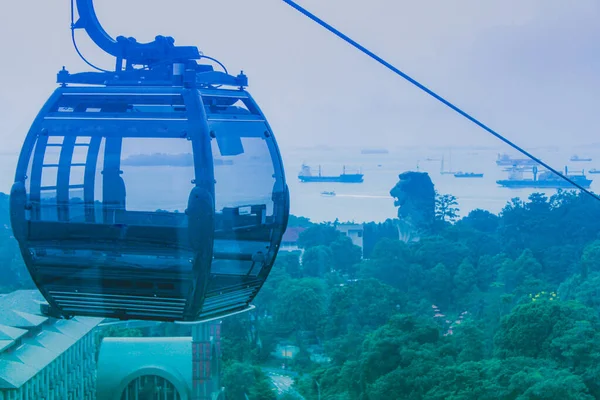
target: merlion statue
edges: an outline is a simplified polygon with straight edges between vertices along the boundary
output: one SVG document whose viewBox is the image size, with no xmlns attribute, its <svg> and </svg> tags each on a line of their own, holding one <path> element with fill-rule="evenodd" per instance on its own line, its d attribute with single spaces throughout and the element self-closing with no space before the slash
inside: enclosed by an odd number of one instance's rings
<svg viewBox="0 0 600 400">
<path fill-rule="evenodd" d="M 390 193 L 395 199 L 394 206 L 399 207 L 398 212 L 399 223 L 398 224 L 400 239 L 406 242 L 418 241 L 421 235 L 431 229 L 435 220 L 435 193 L 434 186 L 428 174 L 423 172 L 418 172 L 408 171 L 400 174 L 398 183 L 391 189 Z"/>
</svg>

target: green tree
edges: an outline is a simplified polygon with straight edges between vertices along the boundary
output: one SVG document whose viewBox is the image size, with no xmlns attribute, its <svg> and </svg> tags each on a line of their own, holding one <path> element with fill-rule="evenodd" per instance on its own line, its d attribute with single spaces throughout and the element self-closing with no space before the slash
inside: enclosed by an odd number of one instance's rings
<svg viewBox="0 0 600 400">
<path fill-rule="evenodd" d="M 298 245 L 306 250 L 311 247 L 322 245 L 328 246 L 340 237 L 341 233 L 336 230 L 332 225 L 321 224 L 319 225 L 314 225 L 299 234 Z"/>
<path fill-rule="evenodd" d="M 363 279 L 333 288 L 331 292 L 325 327 L 326 336 L 330 338 L 352 333 L 357 334 L 361 331 L 371 331 L 386 323 L 389 318 L 398 312 L 405 300 L 397 290 L 374 279 Z"/>
<path fill-rule="evenodd" d="M 504 263 L 499 271 L 499 274 L 502 278 L 506 286 L 508 292 L 520 287 L 521 289 L 521 293 L 530 293 L 539 289 L 541 290 L 539 283 L 536 279 L 540 277 L 542 271 L 542 267 L 529 249 L 525 249 L 517 259 L 512 263 Z"/>
<path fill-rule="evenodd" d="M 302 257 L 302 270 L 304 275 L 308 277 L 322 277 L 328 273 L 334 266 L 334 259 L 332 250 L 328 246 L 322 245 L 317 245 L 319 246 L 310 247 L 305 251 Z"/>
<path fill-rule="evenodd" d="M 374 382 L 380 377 L 399 367 L 407 368 L 414 359 L 421 356 L 415 352 L 424 353 L 433 351 L 433 346 L 437 344 L 440 336 L 438 326 L 427 320 L 408 315 L 394 315 L 388 323 L 366 337 L 360 358 L 361 370 L 361 376 L 365 384 L 370 384 Z"/>
<path fill-rule="evenodd" d="M 495 337 L 496 353 L 499 357 L 525 356 L 536 358 L 553 360 L 563 367 L 579 369 L 582 373 L 586 368 L 597 366 L 600 359 L 600 324 L 596 315 L 592 310 L 578 303 L 557 300 L 552 295 L 538 298 L 534 296 L 531 301 L 516 307 L 510 314 L 503 318 L 501 326 Z"/>
<path fill-rule="evenodd" d="M 449 194 L 445 194 L 441 195 L 436 192 L 435 207 L 435 215 L 438 220 L 445 222 L 453 222 L 457 220 L 459 211 L 458 204 L 457 200 L 455 196 Z"/>
<path fill-rule="evenodd" d="M 321 280 L 310 278 L 305 278 L 298 280 L 289 280 L 287 287 L 280 287 L 277 293 L 277 304 L 274 309 L 274 314 L 275 320 L 281 327 L 289 332 L 308 331 L 314 331 L 318 329 L 323 321 L 326 303 L 325 288 Z"/>
<path fill-rule="evenodd" d="M 488 211 L 480 209 L 477 209 L 470 211 L 468 215 L 460 220 L 456 225 L 462 226 L 466 226 L 482 232 L 491 233 L 496 232 L 499 226 L 500 221 L 499 217 L 493 214 Z"/>
<path fill-rule="evenodd" d="M 479 362 L 468 362 L 457 365 L 447 366 L 436 371 L 444 379 L 439 379 L 434 386 L 430 384 L 429 391 L 421 398 L 428 399 L 447 399 L 458 400 L 477 399 L 486 400 L 533 399 L 548 400 L 571 399 L 592 400 L 584 381 L 566 369 L 561 369 L 551 362 L 522 357 L 515 357 L 503 360 L 490 359 Z"/>
<path fill-rule="evenodd" d="M 269 382 L 268 378 L 264 377 L 264 378 L 257 380 L 250 392 L 249 398 L 252 400 L 276 400 L 277 397 L 275 393 L 273 385 Z"/>
<path fill-rule="evenodd" d="M 98 334 L 98 338 L 101 340 L 106 337 L 142 337 L 143 335 L 141 330 L 133 328 L 124 328 L 117 326 L 108 326 L 101 329 Z"/>
<path fill-rule="evenodd" d="M 428 276 L 427 285 L 431 294 L 431 301 L 440 306 L 446 306 L 450 303 L 452 294 L 452 285 L 453 281 L 452 276 L 444 264 L 439 263 L 429 272 Z"/>
<path fill-rule="evenodd" d="M 288 287 L 291 283 L 291 278 L 287 272 L 276 264 L 272 269 L 264 285 L 255 299 L 254 303 L 257 309 L 258 314 L 262 315 L 266 314 L 272 314 L 278 302 L 278 293 L 282 287 Z"/>
<path fill-rule="evenodd" d="M 596 240 L 588 244 L 584 249 L 581 258 L 582 275 L 585 279 L 589 273 L 592 272 L 600 271 L 600 240 Z"/>
<path fill-rule="evenodd" d="M 228 400 L 245 400 L 245 395 L 250 393 L 257 381 L 256 376 L 256 367 L 246 363 L 235 362 L 224 366 L 222 380 L 222 384 L 225 389 L 226 396 Z"/>
<path fill-rule="evenodd" d="M 464 258 L 470 255 L 470 250 L 464 244 L 456 242 L 440 236 L 432 236 L 423 238 L 413 247 L 414 255 L 414 261 L 420 264 L 426 269 L 432 268 L 441 262 L 448 268 L 450 272 L 454 273 Z"/>
<path fill-rule="evenodd" d="M 223 320 L 221 340 L 222 344 L 222 359 L 226 362 L 232 361 L 249 362 L 251 361 L 253 346 L 253 340 L 251 327 L 252 325 L 248 313 L 244 313 L 231 316 Z"/>
<path fill-rule="evenodd" d="M 559 295 L 562 300 L 574 300 L 586 306 L 594 309 L 598 312 L 600 312 L 600 272 L 595 272 L 590 274 L 587 278 L 583 278 L 580 274 L 573 275 L 560 285 L 558 292 Z"/>
<path fill-rule="evenodd" d="M 455 297 L 460 297 L 464 296 L 472 291 L 475 286 L 477 282 L 477 274 L 475 268 L 472 263 L 468 258 L 465 258 L 458 268 L 457 272 L 453 278 L 454 290 Z"/>
<path fill-rule="evenodd" d="M 277 397 L 279 400 L 298 400 L 299 398 L 298 396 L 288 391 L 286 392 Z"/>
<path fill-rule="evenodd" d="M 505 253 L 499 253 L 501 254 L 489 255 L 484 255 L 480 257 L 477 263 L 477 284 L 480 290 L 486 291 L 489 288 L 491 284 L 497 281 L 499 270 L 506 270 L 512 267 L 512 260 L 509 259 Z"/>
<path fill-rule="evenodd" d="M 334 268 L 342 273 L 351 274 L 355 273 L 355 267 L 361 260 L 361 250 L 359 246 L 354 245 L 351 239 L 345 236 L 342 236 L 330 244 L 330 247 L 333 259 Z"/>
<path fill-rule="evenodd" d="M 300 263 L 300 252 L 280 252 L 277 257 L 273 268 L 283 270 L 288 275 L 292 278 L 302 278 L 302 269 Z"/>
<path fill-rule="evenodd" d="M 411 260 L 412 260 L 411 251 L 408 245 L 401 241 L 383 238 L 375 247 L 371 254 L 371 258 L 362 262 L 358 267 L 358 276 L 362 278 L 375 278 L 387 284 L 397 288 L 403 291 L 407 291 L 410 285 L 409 276 Z"/>
<path fill-rule="evenodd" d="M 488 351 L 489 346 L 487 338 L 481 322 L 467 319 L 463 319 L 461 323 L 457 325 L 453 328 L 454 332 L 452 338 L 456 347 L 457 360 L 458 362 L 479 361 L 489 356 Z"/>
<path fill-rule="evenodd" d="M 288 223 L 288 227 L 298 227 L 309 228 L 313 226 L 314 224 L 309 220 L 311 219 L 303 217 L 291 215 L 289 217 Z"/>
<path fill-rule="evenodd" d="M 363 255 L 366 259 L 371 258 L 371 254 L 377 244 L 384 239 L 392 240 L 399 240 L 399 235 L 397 222 L 391 219 L 387 219 L 384 223 L 375 223 L 373 222 L 364 224 L 363 251 Z"/>
<path fill-rule="evenodd" d="M 581 256 L 581 246 L 573 244 L 562 244 L 560 245 L 550 246 L 535 254 L 536 257 L 542 265 L 543 269 L 543 275 L 545 280 L 556 285 L 558 285 L 573 274 L 581 272 L 580 260 Z"/>
</svg>

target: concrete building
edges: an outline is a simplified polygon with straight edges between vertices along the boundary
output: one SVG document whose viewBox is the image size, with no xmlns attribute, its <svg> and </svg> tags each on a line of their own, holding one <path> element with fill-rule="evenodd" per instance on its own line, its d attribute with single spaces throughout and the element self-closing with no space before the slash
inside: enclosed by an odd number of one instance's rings
<svg viewBox="0 0 600 400">
<path fill-rule="evenodd" d="M 95 399 L 96 375 L 94 328 L 102 321 L 98 318 L 75 318 L 68 320 L 59 320 L 42 315 L 40 307 L 46 304 L 38 290 L 20 290 L 0 296 L 0 400 L 90 400 Z"/>
<path fill-rule="evenodd" d="M 280 247 L 280 251 L 294 252 L 295 251 L 303 251 L 298 245 L 298 240 L 301 233 L 306 230 L 306 228 L 300 227 L 288 227 L 284 233 Z"/>
<path fill-rule="evenodd" d="M 223 391 L 219 385 L 220 355 L 220 323 L 213 323 L 192 324 L 192 337 L 124 337 L 104 338 L 101 345 L 98 362 L 98 377 L 97 400 L 128 400 L 149 399 L 172 400 L 215 400 L 224 398 Z"/>
<path fill-rule="evenodd" d="M 337 230 L 348 237 L 352 240 L 353 244 L 361 248 L 361 253 L 363 250 L 363 246 L 364 226 L 363 224 L 344 223 L 336 225 Z"/>
<path fill-rule="evenodd" d="M 290 343 L 285 342 L 281 342 L 276 345 L 276 349 L 270 354 L 275 358 L 283 360 L 290 360 L 296 357 L 300 350 L 300 348 Z"/>
</svg>

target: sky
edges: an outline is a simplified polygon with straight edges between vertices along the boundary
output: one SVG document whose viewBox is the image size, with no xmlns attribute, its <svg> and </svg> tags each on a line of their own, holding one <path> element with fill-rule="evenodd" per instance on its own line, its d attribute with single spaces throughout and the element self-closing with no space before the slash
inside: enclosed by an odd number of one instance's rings
<svg viewBox="0 0 600 400">
<path fill-rule="evenodd" d="M 600 143 L 599 133 L 600 75 L 600 3 L 595 0 L 412 0 L 299 0 L 300 4 L 516 142 L 527 147 Z M 113 36 L 126 35 L 148 42 L 157 34 L 174 36 L 178 45 L 196 45 L 205 54 L 220 59 L 234 74 L 242 70 L 249 76 L 249 89 L 269 119 L 281 147 L 286 148 L 325 146 L 395 147 L 404 146 L 492 146 L 499 142 L 278 0 L 169 0 L 97 0 L 96 9 L 104 28 Z M 5 1 L 0 16 L 2 90 L 0 96 L 0 156 L 17 152 L 36 113 L 54 89 L 56 73 L 63 65 L 72 72 L 89 70 L 77 56 L 70 41 L 69 0 Z M 82 30 L 76 35 L 84 55 L 96 64 L 110 69 L 114 62 L 91 43 Z"/>
</svg>

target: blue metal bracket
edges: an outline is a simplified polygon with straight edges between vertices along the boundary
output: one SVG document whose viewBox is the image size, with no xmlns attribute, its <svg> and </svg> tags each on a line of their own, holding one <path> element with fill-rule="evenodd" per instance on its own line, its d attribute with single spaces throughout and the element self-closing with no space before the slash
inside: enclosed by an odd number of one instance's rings
<svg viewBox="0 0 600 400">
<path fill-rule="evenodd" d="M 200 59 L 201 55 L 197 47 L 193 46 L 175 46 L 173 37 L 157 36 L 153 42 L 147 43 L 139 43 L 133 38 L 127 38 L 119 35 L 115 41 L 103 28 L 99 22 L 93 6 L 93 0 L 77 0 L 77 7 L 79 15 L 79 20 L 71 27 L 74 29 L 84 29 L 97 46 L 117 58 L 117 71 L 121 71 L 123 59 L 127 62 L 125 69 L 133 69 L 134 65 L 151 66 L 158 63 L 178 63 Z"/>
<path fill-rule="evenodd" d="M 197 87 L 218 86 L 222 85 L 242 88 L 248 86 L 248 79 L 242 72 L 237 76 L 229 75 L 224 66 L 214 59 L 203 56 L 196 46 L 175 46 L 173 37 L 157 36 L 153 42 L 147 43 L 139 43 L 133 38 L 118 36 L 115 41 L 101 26 L 94 9 L 93 0 L 70 0 L 76 1 L 79 18 L 76 22 L 72 23 L 71 29 L 84 29 L 95 44 L 103 50 L 116 58 L 115 71 L 89 72 L 70 74 L 64 67 L 57 75 L 57 82 L 62 85 L 75 84 L 83 84 L 117 86 L 174 86 Z M 197 60 L 204 57 L 217 62 L 224 68 L 225 72 L 214 71 L 211 65 L 198 64 Z"/>
<path fill-rule="evenodd" d="M 197 65 L 195 69 L 186 70 L 179 82 L 174 80 L 174 76 L 164 69 L 150 70 L 141 70 L 114 72 L 86 72 L 71 74 L 64 67 L 57 75 L 57 83 L 62 85 L 73 84 L 84 84 L 114 86 L 169 86 L 204 87 L 222 85 L 243 88 L 248 86 L 248 78 L 242 71 L 239 75 L 234 76 L 218 71 L 213 71 L 212 66 L 208 65 Z"/>
</svg>

